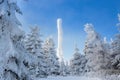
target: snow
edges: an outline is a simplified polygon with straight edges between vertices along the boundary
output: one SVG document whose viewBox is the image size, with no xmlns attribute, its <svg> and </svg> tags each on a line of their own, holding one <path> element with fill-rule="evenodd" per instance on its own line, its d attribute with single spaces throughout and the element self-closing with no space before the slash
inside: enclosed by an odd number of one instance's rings
<svg viewBox="0 0 120 80">
<path fill-rule="evenodd" d="M 82 56 L 79 52 L 79 48 L 78 50 L 77 45 L 74 50 L 74 54 L 73 57 L 70 61 L 70 74 L 73 75 L 83 75 L 85 70 L 86 60 L 83 54 Z"/>
<path fill-rule="evenodd" d="M 62 47 L 62 20 L 60 19 L 57 20 L 58 34 L 58 52 L 59 56 L 57 58 L 56 51 L 56 50 L 53 38 L 48 38 L 43 45 L 41 38 L 41 34 L 39 34 L 39 28 L 37 27 L 31 27 L 31 32 L 30 32 L 27 37 L 24 32 L 21 28 L 21 24 L 17 18 L 16 13 L 22 14 L 21 10 L 20 9 L 17 5 L 17 0 L 0 0 L 0 80 L 30 80 L 30 78 L 33 78 L 33 80 L 120 80 L 120 71 L 119 73 L 120 67 L 120 33 L 116 35 L 115 39 L 113 39 L 111 43 L 108 43 L 105 37 L 103 41 L 101 37 L 94 29 L 94 26 L 90 23 L 86 24 L 84 29 L 87 34 L 87 37 L 85 43 L 85 47 L 84 51 L 85 55 L 81 55 L 78 48 L 76 46 L 75 51 L 75 52 L 72 59 L 71 60 L 70 65 L 64 62 Z M 119 30 L 120 32 L 120 14 L 118 14 L 118 18 L 119 22 L 118 24 Z M 83 76 L 75 76 L 83 73 L 84 72 Z M 69 73 L 74 73 L 74 76 L 69 76 L 72 75 Z M 101 77 L 102 75 L 102 78 L 95 78 L 97 77 Z M 23 41 L 22 40 L 25 35 L 25 37 Z M 56 77 L 54 76 L 57 75 Z M 42 78 L 45 77 L 47 78 Z"/>
<path fill-rule="evenodd" d="M 45 41 L 43 46 L 44 52 L 45 54 L 47 59 L 46 60 L 48 69 L 46 70 L 49 72 L 46 72 L 50 75 L 53 75 L 53 72 L 55 76 L 57 72 L 58 74 L 59 72 L 59 64 L 57 54 L 55 49 L 55 45 L 53 40 L 52 37 L 48 37 Z"/>
<path fill-rule="evenodd" d="M 89 23 L 86 24 L 84 29 L 87 34 L 87 37 L 85 43 L 85 47 L 84 51 L 86 55 L 85 54 L 87 61 L 86 68 L 89 68 L 87 69 L 89 73 L 89 71 L 95 71 L 95 75 L 97 71 L 98 73 L 98 70 L 102 69 L 104 62 L 103 64 L 104 60 L 103 62 L 104 58 L 103 56 L 105 56 L 102 54 L 106 54 L 104 52 L 103 46 L 100 35 L 95 31 L 93 27 L 94 27 L 91 23 L 87 24 Z"/>
<path fill-rule="evenodd" d="M 63 53 L 62 46 L 63 48 L 62 43 L 63 39 L 62 34 L 63 36 L 62 27 L 62 19 L 58 18 L 57 20 L 57 24 L 58 34 L 58 42 L 57 55 L 59 59 L 60 62 L 64 61 L 63 60 Z"/>
<path fill-rule="evenodd" d="M 84 77 L 71 76 L 65 77 L 60 76 L 58 77 L 51 77 L 39 79 L 36 80 L 102 80 L 99 78 L 94 78 L 86 77 L 82 76 Z"/>
</svg>

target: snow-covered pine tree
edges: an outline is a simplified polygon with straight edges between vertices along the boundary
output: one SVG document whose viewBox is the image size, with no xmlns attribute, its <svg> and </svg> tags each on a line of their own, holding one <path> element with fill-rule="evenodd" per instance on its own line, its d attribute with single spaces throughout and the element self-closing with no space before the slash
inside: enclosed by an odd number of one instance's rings
<svg viewBox="0 0 120 80">
<path fill-rule="evenodd" d="M 80 69 L 80 60 L 81 56 L 79 52 L 79 49 L 77 48 L 75 48 L 75 51 L 73 56 L 71 60 L 70 61 L 70 65 L 71 69 L 70 67 L 71 71 L 71 74 L 74 75 L 80 75 L 80 71 L 79 73 Z"/>
<path fill-rule="evenodd" d="M 66 70 L 65 68 L 66 74 L 67 76 L 70 75 L 70 65 L 67 60 L 65 66 Z"/>
<path fill-rule="evenodd" d="M 27 51 L 29 54 L 30 58 L 34 58 L 30 61 L 32 61 L 32 63 L 30 63 L 29 68 L 30 74 L 35 77 L 46 77 L 47 75 L 46 68 L 47 66 L 46 61 L 45 57 L 46 59 L 44 52 L 43 53 L 42 43 L 43 41 L 41 39 L 41 35 L 39 34 L 39 30 L 40 31 L 38 27 L 31 27 L 31 31 L 27 36 L 25 40 L 25 47 Z"/>
<path fill-rule="evenodd" d="M 21 26 L 19 21 L 17 19 L 15 14 L 16 12 L 21 14 L 21 12 L 18 6 L 17 7 L 17 2 L 12 0 L 0 0 L 0 47 L 1 45 L 0 50 L 0 57 L 1 55 L 0 60 L 0 80 L 31 80 L 29 79 L 28 79 L 27 75 L 27 71 L 23 63 L 24 59 L 24 53 L 25 55 L 24 51 L 21 41 L 21 39 L 24 34 L 25 33 L 21 30 L 20 26 Z"/>
<path fill-rule="evenodd" d="M 62 76 L 66 76 L 66 67 L 65 62 L 62 58 L 61 62 L 59 62 L 60 66 L 60 75 Z"/>
<path fill-rule="evenodd" d="M 59 71 L 60 66 L 59 63 L 58 58 L 56 53 L 54 41 L 53 41 L 52 37 L 49 37 L 49 39 L 48 37 L 44 43 L 44 47 L 43 45 L 44 51 L 44 52 L 46 55 L 47 62 L 48 66 L 47 68 L 48 72 L 47 70 L 49 76 L 50 75 L 59 75 L 60 74 Z"/>
<path fill-rule="evenodd" d="M 85 68 L 86 60 L 84 56 L 80 54 L 79 50 L 76 45 L 74 52 L 74 54 L 71 60 L 70 61 L 70 67 L 71 75 L 78 75 L 76 76 L 80 75 L 83 75 L 85 72 Z"/>
<path fill-rule="evenodd" d="M 120 53 L 119 55 L 120 51 L 120 35 L 118 34 L 112 44 L 112 46 L 113 52 L 111 56 L 112 60 L 111 62 L 112 64 L 112 68 L 115 69 L 120 69 Z"/>
<path fill-rule="evenodd" d="M 118 33 L 115 37 L 115 38 L 112 43 L 112 51 L 111 60 L 113 70 L 114 69 L 118 69 L 116 70 L 120 69 L 120 33 Z M 118 18 L 119 22 L 117 25 L 118 27 L 119 32 L 120 30 L 120 14 L 118 14 Z"/>
<path fill-rule="evenodd" d="M 86 73 L 86 66 L 87 60 L 84 54 L 81 55 L 80 64 L 81 62 L 80 66 L 80 70 L 81 74 L 79 75 L 85 75 Z"/>
<path fill-rule="evenodd" d="M 104 37 L 103 42 L 104 54 L 105 52 L 104 56 L 104 60 L 105 62 L 103 68 L 107 71 L 109 71 L 111 67 L 111 59 L 112 49 L 111 42 L 108 42 L 106 37 Z"/>
<path fill-rule="evenodd" d="M 86 39 L 84 52 L 87 60 L 86 68 L 88 72 L 93 72 L 94 74 L 94 71 L 96 75 L 97 71 L 99 74 L 99 71 L 103 69 L 103 66 L 105 62 L 104 61 L 104 53 L 105 55 L 103 45 L 100 37 L 98 33 L 97 34 L 93 28 L 93 25 L 91 24 L 86 24 L 85 27 L 85 31 L 87 34 L 87 39 Z"/>
<path fill-rule="evenodd" d="M 110 51 L 111 45 L 111 41 L 110 43 L 108 42 L 106 37 L 104 37 L 103 42 L 104 48 L 106 51 L 106 53 L 110 53 L 111 55 Z"/>
</svg>

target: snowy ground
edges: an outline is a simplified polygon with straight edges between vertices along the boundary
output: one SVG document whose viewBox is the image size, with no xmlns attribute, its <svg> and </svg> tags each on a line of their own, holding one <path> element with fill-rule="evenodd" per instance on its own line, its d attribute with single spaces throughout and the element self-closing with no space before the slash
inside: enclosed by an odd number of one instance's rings
<svg viewBox="0 0 120 80">
<path fill-rule="evenodd" d="M 46 78 L 38 79 L 39 80 L 102 80 L 98 78 L 93 78 L 81 77 L 74 77 L 70 76 L 68 77 L 49 77 L 45 79 Z"/>
</svg>

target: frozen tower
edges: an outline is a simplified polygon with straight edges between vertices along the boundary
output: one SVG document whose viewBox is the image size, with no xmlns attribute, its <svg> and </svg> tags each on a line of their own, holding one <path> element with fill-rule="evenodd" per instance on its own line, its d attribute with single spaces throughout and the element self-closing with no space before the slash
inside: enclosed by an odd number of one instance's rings
<svg viewBox="0 0 120 80">
<path fill-rule="evenodd" d="M 63 56 L 62 43 L 62 19 L 58 18 L 57 20 L 57 24 L 58 34 L 58 43 L 57 54 L 59 58 L 59 61 L 62 62 L 63 60 Z"/>
</svg>

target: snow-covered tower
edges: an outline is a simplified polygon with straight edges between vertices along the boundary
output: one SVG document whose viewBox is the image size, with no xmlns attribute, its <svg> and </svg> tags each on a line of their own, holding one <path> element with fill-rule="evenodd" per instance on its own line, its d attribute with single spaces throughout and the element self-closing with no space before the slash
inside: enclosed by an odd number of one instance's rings
<svg viewBox="0 0 120 80">
<path fill-rule="evenodd" d="M 57 19 L 57 23 L 58 35 L 58 43 L 57 54 L 59 58 L 59 61 L 62 62 L 63 60 L 63 56 L 62 43 L 62 19 L 60 18 Z"/>
</svg>

